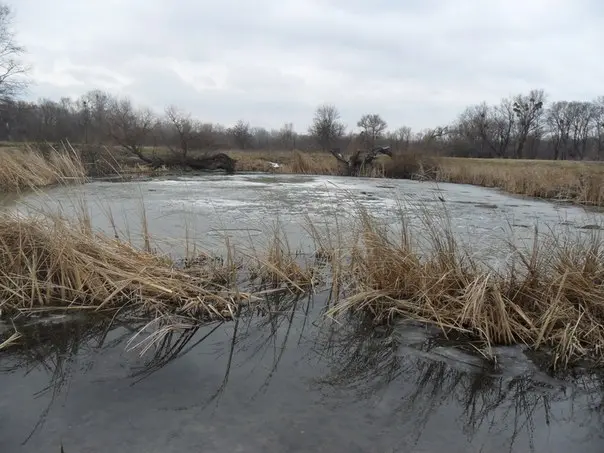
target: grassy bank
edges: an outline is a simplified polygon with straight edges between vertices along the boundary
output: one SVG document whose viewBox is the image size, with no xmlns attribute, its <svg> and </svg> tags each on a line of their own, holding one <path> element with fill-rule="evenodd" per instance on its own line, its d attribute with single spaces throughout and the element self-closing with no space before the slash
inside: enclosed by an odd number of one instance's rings
<svg viewBox="0 0 604 453">
<path fill-rule="evenodd" d="M 519 194 L 548 199 L 560 199 L 589 205 L 604 206 L 604 163 L 596 162 L 586 163 L 582 162 L 560 161 L 495 159 L 442 158 L 438 162 L 436 177 L 439 181 L 447 182 L 473 184 L 487 187 L 496 187 L 515 194 Z"/>
</svg>

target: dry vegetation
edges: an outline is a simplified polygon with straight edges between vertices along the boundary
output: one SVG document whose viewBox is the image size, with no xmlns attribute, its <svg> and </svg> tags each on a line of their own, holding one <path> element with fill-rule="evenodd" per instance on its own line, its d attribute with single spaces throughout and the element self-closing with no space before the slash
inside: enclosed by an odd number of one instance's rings
<svg viewBox="0 0 604 453">
<path fill-rule="evenodd" d="M 267 255 L 238 253 L 227 245 L 227 258 L 213 257 L 201 252 L 178 262 L 151 251 L 151 240 L 147 238 L 144 249 L 136 248 L 130 243 L 109 237 L 94 231 L 87 218 L 67 219 L 48 213 L 31 217 L 5 212 L 0 222 L 0 316 L 15 321 L 35 315 L 46 315 L 59 312 L 85 312 L 104 313 L 113 316 L 137 316 L 162 323 L 162 332 L 153 334 L 156 341 L 172 329 L 195 325 L 208 321 L 233 319 L 242 306 L 253 307 L 267 291 L 305 292 L 316 283 L 313 269 L 307 268 L 286 249 L 278 237 Z M 18 338 L 18 330 L 16 336 L 3 344 L 0 340 L 0 349 Z M 260 277 L 261 285 L 253 283 Z"/>
<path fill-rule="evenodd" d="M 363 176 L 427 180 L 476 185 L 501 189 L 510 193 L 546 199 L 554 199 L 595 206 L 604 206 L 604 164 L 599 162 L 554 161 L 538 160 L 486 159 L 437 157 L 411 152 L 395 154 L 393 159 L 383 156 L 379 157 L 373 167 L 365 171 Z M 88 176 L 120 175 L 124 177 L 134 174 L 150 175 L 152 171 L 148 167 L 142 166 L 115 149 L 94 150 L 94 160 L 89 156 L 93 151 L 86 149 L 76 151 L 70 147 L 59 150 L 52 148 L 45 152 L 28 146 L 24 149 L 0 148 L 3 164 L 0 170 L 0 191 L 5 193 L 68 182 L 81 182 Z M 236 170 L 242 172 L 264 172 L 294 174 L 337 175 L 341 173 L 336 160 L 331 154 L 322 152 L 280 151 L 241 151 L 233 150 L 226 153 L 237 160 Z M 146 153 L 164 155 L 166 150 L 150 149 Z"/>
<path fill-rule="evenodd" d="M 582 162 L 560 161 L 491 159 L 447 158 L 440 158 L 436 178 L 440 181 L 447 182 L 473 184 L 488 187 L 497 187 L 511 193 L 549 199 L 560 199 L 589 205 L 604 206 L 604 164 L 599 162 Z"/>
<path fill-rule="evenodd" d="M 107 312 L 116 316 L 126 312 L 164 321 L 163 333 L 179 325 L 234 318 L 242 306 L 251 306 L 268 291 L 312 291 L 330 277 L 333 304 L 328 314 L 334 316 L 361 311 L 370 314 L 378 324 L 399 317 L 435 324 L 446 333 L 458 332 L 479 340 L 487 356 L 495 344 L 523 344 L 535 349 L 550 348 L 555 366 L 562 367 L 581 359 L 602 363 L 604 346 L 604 247 L 597 231 L 572 240 L 565 236 L 543 236 L 527 249 L 507 245 L 507 267 L 494 268 L 459 244 L 447 224 L 427 218 L 424 230 L 429 233 L 423 243 L 406 226 L 408 220 L 401 216 L 402 235 L 395 238 L 362 209 L 357 214 L 358 228 L 341 227 L 323 237 L 315 225 L 308 225 L 320 259 L 330 263 L 328 274 L 319 264 L 305 265 L 277 229 L 265 248 L 244 254 L 227 245 L 227 260 L 211 260 L 203 254 L 181 265 L 152 252 L 147 240 L 143 251 L 128 243 L 96 233 L 85 216 L 76 221 L 63 219 L 53 214 L 25 217 L 5 212 L 0 222 L 0 316 L 14 321 L 23 316 L 60 311 Z M 4 169 L 4 190 L 72 181 L 82 168 L 77 157 L 43 156 L 34 152 L 26 156 L 37 161 L 34 166 L 17 166 L 18 154 Z M 434 168 L 434 161 L 412 165 L 406 160 L 405 175 L 443 171 L 443 167 Z M 503 161 L 487 161 L 490 165 L 510 168 L 510 179 L 531 167 Z M 310 171 L 321 155 L 299 155 L 297 164 Z M 598 173 L 600 166 L 583 166 L 581 171 Z M 0 347 L 18 339 L 18 332 L 4 342 Z M 580 171 L 566 170 L 566 174 L 579 178 Z M 445 163 L 457 164 L 458 160 L 438 160 Z"/>
<path fill-rule="evenodd" d="M 84 222 L 75 227 L 73 222 L 53 216 L 43 216 L 27 218 L 6 212 L 0 222 L 0 308 L 3 314 L 14 317 L 18 314 L 59 309 L 116 310 L 131 306 L 159 316 L 164 314 L 208 318 L 230 316 L 236 300 L 211 266 L 197 266 L 180 270 L 163 257 L 133 247 L 128 244 L 93 232 Z"/>
<path fill-rule="evenodd" d="M 370 314 L 376 323 L 387 322 L 394 318 L 403 318 L 435 324 L 446 333 L 457 332 L 479 340 L 486 355 L 490 355 L 492 346 L 519 344 L 535 349 L 547 348 L 552 350 L 552 366 L 561 367 L 580 359 L 592 360 L 601 364 L 604 360 L 604 245 L 598 232 L 580 239 L 552 234 L 536 236 L 532 247 L 520 248 L 510 243 L 502 244 L 507 255 L 506 264 L 496 268 L 471 254 L 466 245 L 460 245 L 448 225 L 426 217 L 423 230 L 427 232 L 420 250 L 417 244 L 422 242 L 405 227 L 407 223 L 403 215 L 401 219 L 403 234 L 394 239 L 395 235 L 379 226 L 376 220 L 361 210 L 359 214 L 359 228 L 340 246 L 332 267 L 341 297 L 328 313 L 333 316 L 360 311 Z"/>
<path fill-rule="evenodd" d="M 85 179 L 86 173 L 85 168 L 73 149 L 56 150 L 51 148 L 46 154 L 32 148 L 24 149 L 11 149 L 1 148 L 0 153 L 0 192 L 5 193 L 18 192 L 22 190 L 32 189 L 73 182 L 80 183 Z"/>
</svg>

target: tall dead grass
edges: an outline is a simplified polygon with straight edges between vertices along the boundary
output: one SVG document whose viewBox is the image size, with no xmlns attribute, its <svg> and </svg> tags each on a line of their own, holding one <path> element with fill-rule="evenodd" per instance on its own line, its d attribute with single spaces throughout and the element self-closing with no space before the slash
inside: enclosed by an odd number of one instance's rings
<svg viewBox="0 0 604 453">
<path fill-rule="evenodd" d="M 234 303 L 246 294 L 238 293 L 237 297 L 226 287 L 217 282 L 211 267 L 196 268 L 194 273 L 176 269 L 167 259 L 135 248 L 126 243 L 95 233 L 89 228 L 74 228 L 73 222 L 55 217 L 43 216 L 26 218 L 6 212 L 0 221 L 0 309 L 3 314 L 13 318 L 20 314 L 66 310 L 116 311 L 131 307 L 152 315 L 188 316 L 212 319 L 232 316 Z"/>
<path fill-rule="evenodd" d="M 74 218 L 65 218 L 58 213 L 39 211 L 27 216 L 8 210 L 0 220 L 0 317 L 15 322 L 20 318 L 29 319 L 32 315 L 45 316 L 55 313 L 102 313 L 119 318 L 135 316 L 161 328 L 141 341 L 149 346 L 173 330 L 192 327 L 207 322 L 234 319 L 243 307 L 254 307 L 254 302 L 262 301 L 268 292 L 272 294 L 282 291 L 299 294 L 311 291 L 320 282 L 311 266 L 305 265 L 276 231 L 266 251 L 245 252 L 236 250 L 225 242 L 226 258 L 200 252 L 195 244 L 193 254 L 177 261 L 156 253 L 148 230 L 146 215 L 142 215 L 144 246 L 138 248 L 129 243 L 95 231 L 83 200 Z M 23 338 L 18 327 L 12 335 L 0 334 L 0 349 L 6 348 Z"/>
<path fill-rule="evenodd" d="M 604 164 L 596 162 L 591 163 L 559 161 L 447 158 L 439 158 L 435 179 L 444 182 L 471 184 L 487 187 L 496 187 L 511 193 L 546 199 L 557 199 L 595 206 L 604 206 Z"/>
<path fill-rule="evenodd" d="M 86 171 L 76 152 L 72 149 L 57 150 L 53 148 L 47 154 L 33 148 L 21 149 L 8 149 L 2 148 L 0 152 L 0 191 L 6 193 L 17 192 L 23 190 L 40 188 L 58 184 L 63 184 L 75 182 L 82 183 L 86 176 Z"/>
<path fill-rule="evenodd" d="M 376 323 L 388 322 L 396 318 L 404 318 L 436 325 L 447 335 L 454 331 L 482 341 L 484 354 L 491 355 L 493 346 L 521 344 L 536 350 L 544 349 L 551 350 L 552 366 L 561 368 L 584 358 L 599 363 L 604 362 L 604 245 L 600 235 L 593 233 L 580 239 L 548 234 L 536 236 L 533 245 L 525 249 L 510 242 L 503 244 L 507 257 L 505 266 L 495 267 L 473 254 L 455 238 L 451 228 L 444 223 L 426 221 L 423 229 L 427 232 L 421 250 L 416 245 L 421 243 L 406 226 L 406 219 L 402 218 L 402 233 L 395 238 L 391 231 L 379 225 L 375 219 L 360 209 L 358 229 L 339 248 L 339 258 L 332 261 L 332 270 L 339 283 L 340 293 L 328 315 L 336 317 L 359 311 L 370 314 Z"/>
</svg>

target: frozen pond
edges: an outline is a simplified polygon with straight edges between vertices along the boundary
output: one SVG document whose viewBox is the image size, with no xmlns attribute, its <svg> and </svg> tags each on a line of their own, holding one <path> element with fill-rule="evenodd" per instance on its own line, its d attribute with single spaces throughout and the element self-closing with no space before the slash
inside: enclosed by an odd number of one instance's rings
<svg viewBox="0 0 604 453">
<path fill-rule="evenodd" d="M 18 202 L 19 210 L 25 210 L 34 207 L 54 210 L 60 209 L 69 215 L 79 212 L 83 201 L 95 227 L 102 229 L 113 235 L 115 225 L 119 236 L 140 241 L 142 211 L 146 216 L 150 234 L 162 250 L 178 255 L 183 253 L 185 241 L 199 243 L 205 248 L 222 247 L 226 234 L 233 240 L 247 243 L 264 238 L 277 222 L 287 235 L 292 249 L 307 249 L 311 242 L 306 227 L 306 216 L 316 225 L 339 225 L 346 231 L 346 222 L 353 217 L 355 204 L 360 204 L 394 229 L 400 226 L 400 209 L 413 226 L 421 228 L 420 218 L 427 212 L 443 214 L 445 209 L 453 230 L 463 239 L 476 245 L 485 244 L 495 237 L 529 241 L 533 238 L 535 225 L 539 225 L 541 231 L 551 228 L 573 234 L 588 234 L 595 224 L 602 224 L 603 216 L 579 207 L 506 195 L 496 190 L 464 185 L 397 180 L 290 175 L 241 174 L 233 176 L 213 175 L 156 179 L 142 182 L 95 182 L 81 186 L 55 188 L 42 195 L 31 195 Z"/>
<path fill-rule="evenodd" d="M 497 349 L 499 368 L 488 367 L 478 358 L 435 340 L 433 334 L 419 326 L 399 325 L 389 330 L 373 329 L 356 320 L 333 326 L 322 315 L 325 293 L 265 316 L 205 327 L 141 357 L 127 342 L 141 325 L 112 326 L 94 319 L 31 326 L 28 347 L 0 352 L 0 452 L 59 452 L 62 442 L 66 453 L 101 452 L 338 452 L 564 452 L 574 449 L 588 453 L 604 450 L 602 389 L 604 377 L 591 375 L 574 379 L 548 376 L 519 348 Z M 97 228 L 139 241 L 143 206 L 151 234 L 170 254 L 184 254 L 186 238 L 209 248 L 222 246 L 222 233 L 241 243 L 263 238 L 278 219 L 294 249 L 311 247 L 304 218 L 345 229 L 356 202 L 394 228 L 399 225 L 399 208 L 418 230 L 422 212 L 447 210 L 453 230 L 472 245 L 487 244 L 495 236 L 531 239 L 536 224 L 581 236 L 593 232 L 593 225 L 602 224 L 602 215 L 576 207 L 510 196 L 497 191 L 469 186 L 408 181 L 305 176 L 241 174 L 233 176 L 172 177 L 142 182 L 95 182 L 82 186 L 55 189 L 5 204 L 5 209 L 60 209 L 68 215 L 77 215 L 83 206 Z"/>
</svg>

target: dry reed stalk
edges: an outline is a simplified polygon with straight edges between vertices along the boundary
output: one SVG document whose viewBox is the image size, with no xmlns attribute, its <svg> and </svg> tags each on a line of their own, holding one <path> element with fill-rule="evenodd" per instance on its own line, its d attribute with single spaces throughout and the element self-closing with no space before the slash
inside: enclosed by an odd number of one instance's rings
<svg viewBox="0 0 604 453">
<path fill-rule="evenodd" d="M 307 289 L 311 290 L 322 282 L 321 277 L 314 266 L 304 262 L 302 255 L 292 250 L 285 233 L 280 229 L 278 225 L 274 225 L 265 250 L 261 251 L 255 250 L 251 253 L 246 255 L 249 260 L 250 280 L 259 279 L 263 286 L 269 286 L 274 289 L 286 288 L 295 293 L 304 293 Z"/>
<path fill-rule="evenodd" d="M 76 152 L 72 149 L 57 150 L 52 148 L 46 157 L 41 151 L 30 148 L 25 149 L 2 149 L 0 157 L 2 161 L 0 168 L 0 192 L 18 192 L 22 190 L 33 189 L 59 184 L 74 183 L 80 183 L 84 181 L 86 174 L 84 167 Z"/>
<path fill-rule="evenodd" d="M 129 307 L 154 316 L 171 315 L 204 319 L 221 319 L 231 317 L 234 305 L 250 295 L 235 293 L 217 283 L 209 269 L 196 269 L 195 273 L 177 269 L 166 259 L 134 248 L 128 244 L 96 234 L 84 228 L 75 228 L 65 220 L 51 217 L 27 218 L 6 214 L 0 221 L 0 306 L 4 315 L 14 317 L 20 313 L 47 312 L 57 309 L 67 310 L 115 311 Z"/>
<path fill-rule="evenodd" d="M 589 205 L 604 206 L 604 165 L 598 163 L 516 160 L 446 158 L 445 158 L 440 158 L 435 179 L 445 182 L 472 184 L 487 187 L 497 187 L 511 193 L 546 199 L 560 199 Z"/>
<path fill-rule="evenodd" d="M 564 367 L 577 360 L 586 359 L 600 363 L 604 362 L 604 245 L 598 233 L 577 240 L 551 235 L 538 236 L 530 249 L 520 248 L 510 243 L 506 245 L 510 254 L 509 267 L 495 269 L 460 246 L 449 227 L 436 224 L 427 224 L 429 247 L 420 251 L 414 247 L 411 233 L 404 226 L 402 238 L 397 241 L 368 214 L 360 209 L 358 241 L 350 244 L 345 258 L 332 262 L 333 272 L 347 289 L 327 315 L 335 317 L 347 312 L 363 311 L 371 314 L 376 322 L 387 322 L 396 317 L 403 317 L 437 325 L 446 333 L 452 330 L 470 334 L 483 342 L 486 355 L 494 345 L 523 344 L 535 349 L 545 347 L 551 349 L 553 367 Z"/>
<path fill-rule="evenodd" d="M 293 154 L 293 158 L 291 164 L 283 169 L 295 174 L 336 175 L 339 173 L 337 162 L 331 155 L 312 155 L 308 153 L 303 153 L 299 151 L 295 151 Z"/>
</svg>

